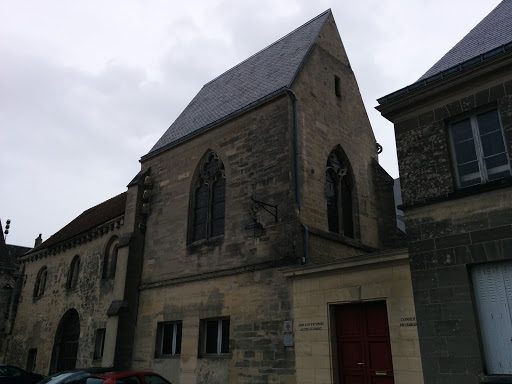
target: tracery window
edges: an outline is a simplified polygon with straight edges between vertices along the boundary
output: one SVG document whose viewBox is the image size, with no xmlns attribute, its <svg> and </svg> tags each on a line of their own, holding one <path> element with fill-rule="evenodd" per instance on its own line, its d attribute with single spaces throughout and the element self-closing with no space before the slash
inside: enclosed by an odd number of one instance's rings
<svg viewBox="0 0 512 384">
<path fill-rule="evenodd" d="M 73 259 L 71 263 L 68 275 L 66 286 L 67 289 L 72 289 L 76 288 L 76 287 L 78 280 L 80 261 L 80 259 L 78 255 L 77 254 Z"/>
<path fill-rule="evenodd" d="M 353 209 L 352 196 L 352 185 L 350 172 L 350 168 L 348 161 L 342 153 L 341 148 L 339 146 L 329 154 L 326 167 L 326 192 L 327 204 L 328 226 L 329 231 L 342 234 L 353 239 L 354 235 Z"/>
<path fill-rule="evenodd" d="M 47 277 L 47 267 L 45 266 L 40 269 L 37 275 L 34 290 L 34 294 L 32 295 L 36 298 L 40 297 L 44 294 Z"/>
<path fill-rule="evenodd" d="M 226 182 L 223 163 L 215 153 L 210 151 L 204 156 L 199 165 L 193 184 L 190 211 L 190 221 L 189 242 L 197 241 L 224 234 L 225 208 Z"/>
</svg>

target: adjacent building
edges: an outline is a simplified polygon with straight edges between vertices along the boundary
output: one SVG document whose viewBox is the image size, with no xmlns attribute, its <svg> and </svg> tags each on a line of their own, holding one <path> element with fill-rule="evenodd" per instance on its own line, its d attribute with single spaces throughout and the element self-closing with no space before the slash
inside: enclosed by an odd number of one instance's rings
<svg viewBox="0 0 512 384">
<path fill-rule="evenodd" d="M 512 242 L 512 176 L 511 172 L 512 138 L 512 1 L 504 0 L 415 83 L 380 99 L 378 109 L 382 115 L 394 123 L 400 171 L 412 281 L 425 383 L 455 383 L 512 382 Z"/>
</svg>

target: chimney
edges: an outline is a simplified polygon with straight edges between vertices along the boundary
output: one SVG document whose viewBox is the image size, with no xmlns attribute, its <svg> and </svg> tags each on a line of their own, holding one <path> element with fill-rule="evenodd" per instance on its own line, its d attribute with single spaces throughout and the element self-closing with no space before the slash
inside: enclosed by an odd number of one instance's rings
<svg viewBox="0 0 512 384">
<path fill-rule="evenodd" d="M 43 241 L 42 238 L 42 234 L 38 234 L 40 235 L 35 239 L 35 243 L 34 248 L 38 247 L 42 242 Z"/>
</svg>

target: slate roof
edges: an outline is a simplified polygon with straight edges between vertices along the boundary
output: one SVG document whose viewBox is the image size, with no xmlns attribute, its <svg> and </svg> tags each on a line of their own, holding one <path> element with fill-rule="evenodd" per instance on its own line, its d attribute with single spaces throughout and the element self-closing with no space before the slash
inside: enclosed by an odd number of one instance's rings
<svg viewBox="0 0 512 384">
<path fill-rule="evenodd" d="M 382 97 L 377 100 L 380 105 L 430 85 L 430 84 L 464 70 L 492 59 L 503 54 L 510 54 L 512 51 L 512 0 L 504 0 L 493 10 L 419 79 L 414 83 Z"/>
<path fill-rule="evenodd" d="M 98 205 L 88 209 L 41 244 L 29 252 L 30 253 L 47 248 L 73 238 L 78 235 L 83 234 L 99 226 L 124 214 L 126 203 L 126 191 Z"/>
<path fill-rule="evenodd" d="M 512 0 L 504 0 L 478 24 L 460 41 L 423 75 L 419 80 L 425 79 L 454 66 L 460 64 L 508 43 L 512 41 Z"/>
<path fill-rule="evenodd" d="M 168 146 L 175 144 L 220 122 L 235 113 L 240 111 L 291 85 L 307 55 L 317 38 L 326 20 L 331 13 L 329 9 L 282 38 L 216 78 L 203 86 L 199 92 L 171 126 L 157 142 L 145 157 Z"/>
</svg>

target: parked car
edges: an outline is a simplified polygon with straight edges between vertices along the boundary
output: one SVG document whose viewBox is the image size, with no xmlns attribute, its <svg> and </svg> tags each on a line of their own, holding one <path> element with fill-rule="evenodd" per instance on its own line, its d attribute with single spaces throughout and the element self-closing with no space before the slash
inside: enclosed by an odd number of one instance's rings
<svg viewBox="0 0 512 384">
<path fill-rule="evenodd" d="M 20 368 L 10 365 L 0 363 L 0 384 L 32 384 L 36 383 L 44 378 L 44 376 L 26 371 Z"/>
<path fill-rule="evenodd" d="M 44 379 L 36 384 L 78 384 L 82 379 L 92 375 L 98 374 L 106 372 L 110 372 L 114 370 L 112 367 L 104 368 L 106 367 L 93 367 L 89 368 L 82 368 L 71 370 L 66 371 L 58 372 Z"/>
<path fill-rule="evenodd" d="M 86 378 L 81 381 L 80 384 L 171 384 L 170 382 L 158 374 L 153 372 L 111 372 L 107 373 L 96 374 L 92 376 Z"/>
</svg>

